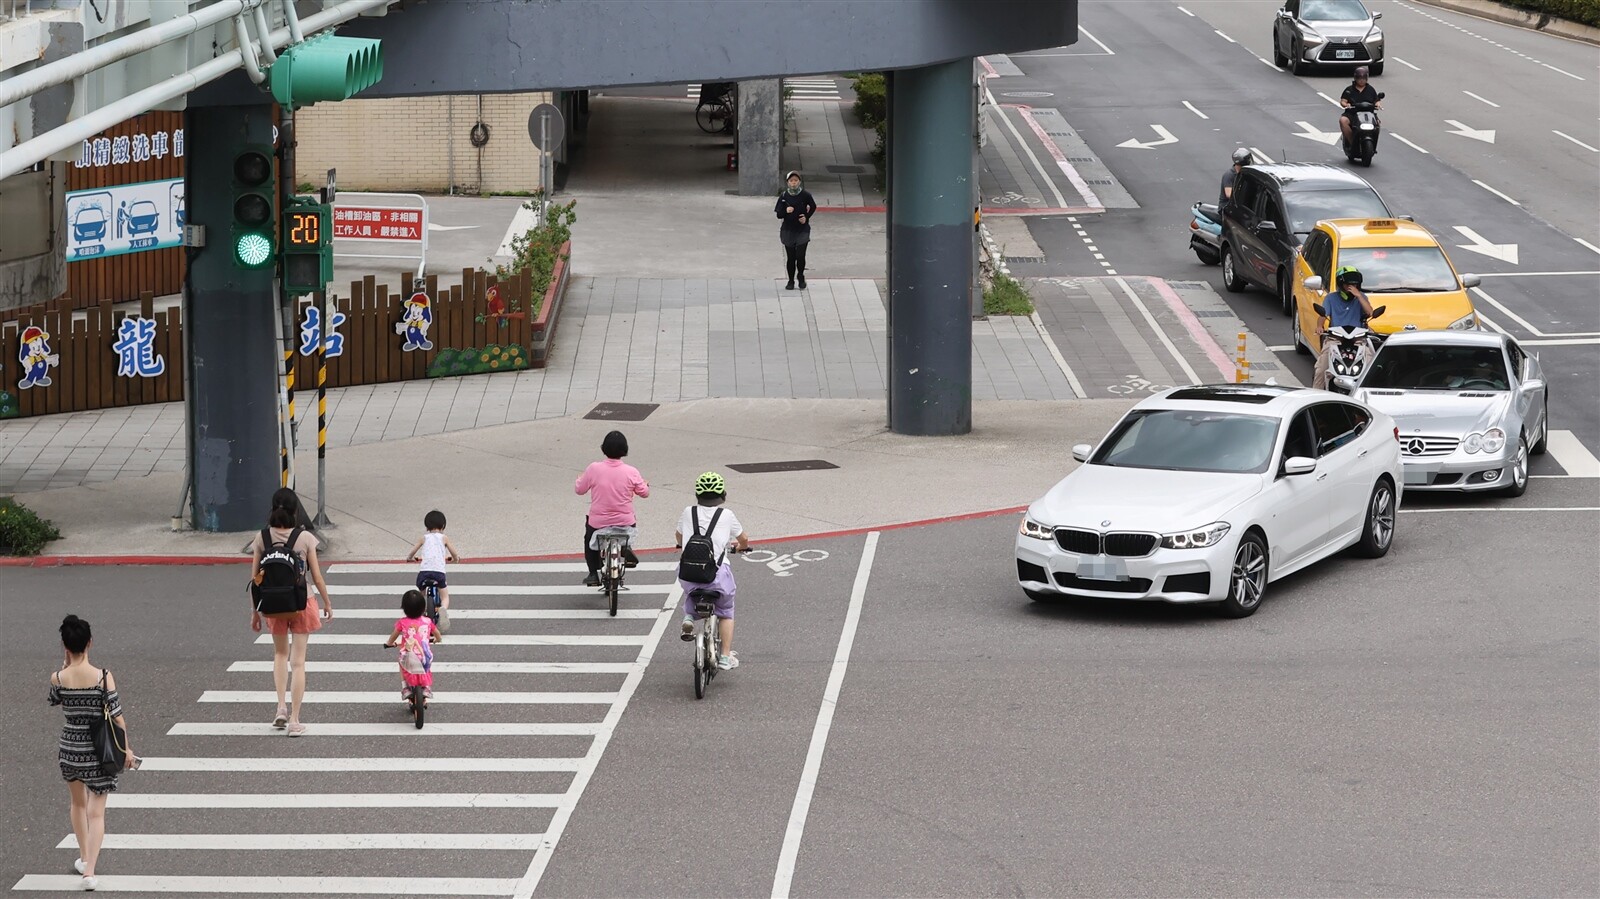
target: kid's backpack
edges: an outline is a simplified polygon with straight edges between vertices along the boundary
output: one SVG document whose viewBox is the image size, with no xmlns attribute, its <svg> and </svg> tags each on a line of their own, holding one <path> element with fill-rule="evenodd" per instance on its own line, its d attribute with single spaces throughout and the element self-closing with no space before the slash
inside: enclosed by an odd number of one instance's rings
<svg viewBox="0 0 1600 899">
<path fill-rule="evenodd" d="M 303 613 L 307 605 L 307 589 L 304 559 L 293 549 L 304 529 L 295 526 L 283 542 L 274 541 L 270 529 L 263 529 L 261 537 L 264 550 L 253 577 L 252 591 L 257 611 L 265 617 L 275 619 L 292 619 Z"/>
<path fill-rule="evenodd" d="M 694 533 L 685 541 L 677 574 L 681 580 L 691 583 L 708 584 L 714 582 L 722 560 L 716 553 L 710 535 L 714 531 L 722 510 L 718 507 L 702 532 L 698 516 L 698 506 L 691 509 Z"/>
</svg>

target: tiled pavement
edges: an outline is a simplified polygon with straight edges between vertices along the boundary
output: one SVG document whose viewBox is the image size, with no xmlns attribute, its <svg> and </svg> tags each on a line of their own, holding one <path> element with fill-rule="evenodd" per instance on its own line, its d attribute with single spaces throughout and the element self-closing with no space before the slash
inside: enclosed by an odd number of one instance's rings
<svg viewBox="0 0 1600 899">
<path fill-rule="evenodd" d="M 873 280 L 812 280 L 809 291 L 786 292 L 776 280 L 668 280 L 577 277 L 571 284 L 551 365 L 544 370 L 362 386 L 329 391 L 329 446 L 334 448 L 583 413 L 600 401 L 664 403 L 710 397 L 875 399 L 885 397 L 885 313 L 879 290 Z M 23 492 L 146 475 L 157 470 L 181 470 L 184 464 L 183 406 L 169 404 L 0 421 L 0 490 Z M 1073 399 L 1073 389 L 1029 318 L 996 317 L 973 323 L 973 399 Z M 315 418 L 303 417 L 297 441 L 302 451 L 315 448 Z M 301 393 L 296 408 L 305 417 L 314 408 Z"/>
<path fill-rule="evenodd" d="M 782 169 L 802 171 L 806 186 L 821 207 L 866 207 L 883 205 L 884 197 L 878 186 L 877 172 L 870 153 L 875 136 L 861 128 L 850 105 L 833 101 L 829 103 L 787 103 L 786 109 L 793 117 L 785 124 L 786 136 L 782 152 Z"/>
</svg>

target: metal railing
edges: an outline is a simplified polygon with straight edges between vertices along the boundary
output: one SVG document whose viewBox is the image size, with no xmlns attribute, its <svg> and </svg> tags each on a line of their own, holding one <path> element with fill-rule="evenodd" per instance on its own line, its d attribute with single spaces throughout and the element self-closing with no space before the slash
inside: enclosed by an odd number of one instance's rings
<svg viewBox="0 0 1600 899">
<path fill-rule="evenodd" d="M 2 23 L 31 14 L 36 0 L 0 0 L 0 23 Z M 53 4 L 52 0 L 37 0 L 42 8 Z"/>
</svg>

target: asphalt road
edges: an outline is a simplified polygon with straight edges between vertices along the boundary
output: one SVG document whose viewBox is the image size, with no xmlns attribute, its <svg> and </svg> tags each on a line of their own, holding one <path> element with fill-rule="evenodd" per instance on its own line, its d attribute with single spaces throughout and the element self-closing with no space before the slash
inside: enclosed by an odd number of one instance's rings
<svg viewBox="0 0 1600 899">
<path fill-rule="evenodd" d="M 858 624 L 794 857 L 792 895 L 1591 895 L 1600 890 L 1598 614 L 1587 584 L 1600 562 L 1600 517 L 1578 487 L 1566 482 L 1510 502 L 1448 499 L 1406 504 L 1393 553 L 1375 562 L 1340 557 L 1275 585 L 1256 617 L 1228 622 L 1203 609 L 1119 603 L 1031 604 L 1014 585 L 1012 515 L 880 533 L 861 595 Z M 1 821 L 10 833 L 0 884 L 71 882 L 65 802 L 53 755 L 59 713 L 42 702 L 60 614 L 75 610 L 96 624 L 95 660 L 117 671 L 137 748 L 151 769 L 125 775 L 119 803 L 178 801 L 177 806 L 111 809 L 108 832 L 121 840 L 196 840 L 207 849 L 107 848 L 101 875 L 172 888 L 182 878 L 213 896 L 278 875 L 284 893 L 357 886 L 398 895 L 397 878 L 435 877 L 435 893 L 510 895 L 536 871 L 538 896 L 769 895 L 868 538 L 858 534 L 770 547 L 817 561 L 740 562 L 739 668 L 693 699 L 685 644 L 651 627 L 664 593 L 625 596 L 637 619 L 529 621 L 462 614 L 597 607 L 568 573 L 453 571 L 458 615 L 438 661 L 500 663 L 501 673 L 438 672 L 438 700 L 422 733 L 408 727 L 379 642 L 401 574 L 333 573 L 339 614 L 322 633 L 355 641 L 312 645 L 312 663 L 374 666 L 369 673 L 311 670 L 311 690 L 382 693 L 383 699 L 308 704 L 309 735 L 293 742 L 267 732 L 272 703 L 225 697 L 271 686 L 267 673 L 232 670 L 271 657 L 244 627 L 236 568 L 78 568 L 7 571 L 4 756 Z M 250 851 L 246 834 L 399 834 L 400 847 Z M 615 691 L 622 705 L 450 703 L 451 691 Z M 474 644 L 529 633 L 659 635 L 640 646 Z M 564 762 L 594 756 L 594 737 L 532 732 L 537 728 L 613 722 L 584 787 Z M 464 807 L 359 808 L 360 803 L 413 794 L 468 794 Z M 511 807 L 503 797 L 568 793 L 563 808 Z M 266 794 L 259 809 L 226 809 L 222 794 Z M 352 793 L 323 809 L 300 797 Z M 399 758 L 408 771 L 358 770 Z M 571 664 L 562 674 L 512 665 Z M 641 592 L 665 575 L 637 573 Z M 199 771 L 217 763 L 263 770 Z"/>
<path fill-rule="evenodd" d="M 1487 276 L 1473 299 L 1485 319 L 1513 334 L 1539 355 L 1549 376 L 1554 427 L 1572 430 L 1591 451 L 1600 450 L 1600 404 L 1594 400 L 1600 373 L 1600 232 L 1596 228 L 1600 175 L 1593 154 L 1549 132 L 1555 128 L 1589 142 L 1595 129 L 1574 119 L 1572 105 L 1548 102 L 1549 96 L 1594 95 L 1596 48 L 1472 20 L 1473 30 L 1587 79 L 1582 83 L 1443 24 L 1433 8 L 1377 0 L 1391 52 L 1419 67 L 1390 64 L 1375 84 L 1386 92 L 1385 136 L 1371 170 L 1361 170 L 1398 213 L 1413 215 L 1439 237 L 1459 269 Z M 1209 280 L 1221 291 L 1219 269 L 1202 267 L 1188 250 L 1188 208 L 1197 200 L 1213 201 L 1233 147 L 1255 147 L 1274 160 L 1345 163 L 1336 147 L 1302 136 L 1304 122 L 1323 132 L 1338 128 L 1334 99 L 1348 79 L 1337 71 L 1297 77 L 1264 63 L 1275 4 L 1269 2 L 1082 3 L 1080 21 L 1093 37 L 1069 48 L 1010 57 L 1023 74 L 989 81 L 992 90 L 1048 92 L 1076 131 L 1140 205 L 1077 218 L 1109 265 L 1126 274 Z M 1103 268 L 1064 216 L 1029 219 L 1031 233 L 1059 274 L 1098 275 Z M 1254 290 L 1227 298 L 1239 317 L 1270 344 L 1289 346 L 1289 324 L 1268 294 Z M 1493 245 L 1516 244 L 1517 263 L 1461 248 L 1472 241 L 1455 229 L 1468 228 Z M 1495 145 L 1449 133 L 1445 118 L 1496 131 Z M 1128 140 L 1156 141 L 1155 124 L 1167 129 L 1177 141 L 1148 148 L 1118 146 Z M 1279 360 L 1309 381 L 1310 362 L 1288 351 Z M 1498 110 L 1460 93 L 1465 88 L 1502 104 Z M 1429 151 L 1423 153 L 1395 139 L 1398 134 Z M 1458 103 L 1480 106 L 1469 116 Z M 1516 200 L 1516 206 L 1475 181 Z M 1538 98 L 1519 106 L 1513 97 Z"/>
</svg>

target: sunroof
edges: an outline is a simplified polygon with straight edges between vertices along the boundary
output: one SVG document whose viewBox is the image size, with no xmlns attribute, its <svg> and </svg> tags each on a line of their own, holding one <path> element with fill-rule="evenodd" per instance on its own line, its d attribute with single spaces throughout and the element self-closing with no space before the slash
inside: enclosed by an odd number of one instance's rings
<svg viewBox="0 0 1600 899">
<path fill-rule="evenodd" d="M 1264 404 L 1291 391 L 1287 388 L 1259 385 L 1202 385 L 1178 390 L 1168 395 L 1168 399 L 1196 401 L 1233 402 L 1252 404 Z"/>
</svg>

